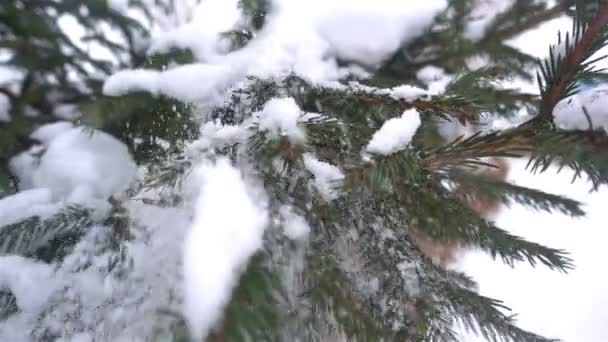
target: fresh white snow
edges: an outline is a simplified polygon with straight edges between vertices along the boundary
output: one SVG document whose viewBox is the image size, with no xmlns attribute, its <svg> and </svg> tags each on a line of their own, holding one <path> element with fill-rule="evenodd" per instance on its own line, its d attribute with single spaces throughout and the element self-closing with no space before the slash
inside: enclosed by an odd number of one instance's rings
<svg viewBox="0 0 608 342">
<path fill-rule="evenodd" d="M 38 130 L 33 133 L 32 137 L 37 138 L 45 145 L 42 154 L 36 163 L 20 170 L 17 174 L 22 189 L 33 188 L 50 188 L 55 198 L 66 198 L 75 190 L 80 187 L 88 187 L 95 198 L 105 199 L 118 192 L 126 190 L 135 173 L 135 165 L 125 145 L 113 137 L 104 132 L 78 127 L 69 128 L 69 124 L 57 123 Z M 32 180 L 30 185 L 20 180 Z"/>
<path fill-rule="evenodd" d="M 284 234 L 289 238 L 294 241 L 303 240 L 307 237 L 311 230 L 311 229 L 304 217 L 296 214 L 290 206 L 285 205 L 280 208 L 280 213 L 283 220 Z"/>
<path fill-rule="evenodd" d="M 586 130 L 591 129 L 608 131 L 608 85 L 602 85 L 595 88 L 583 91 L 559 102 L 553 112 L 554 116 L 554 121 L 557 127 L 567 130 Z"/>
<path fill-rule="evenodd" d="M 401 43 L 411 40 L 424 32 L 436 14 L 446 6 L 446 0 L 428 0 L 424 2 L 404 2 L 396 0 L 385 0 L 373 2 L 362 0 L 351 1 L 335 0 L 330 2 L 317 0 L 304 3 L 288 0 L 275 0 L 265 28 L 245 48 L 213 58 L 218 52 L 213 41 L 210 48 L 197 46 L 199 41 L 191 38 L 193 25 L 205 25 L 197 21 L 175 30 L 185 30 L 183 39 L 170 36 L 160 36 L 158 46 L 152 45 L 157 50 L 162 51 L 171 46 L 190 47 L 202 55 L 197 63 L 173 68 L 161 72 L 149 70 L 124 70 L 107 79 L 103 89 L 106 95 L 121 95 L 129 92 L 145 90 L 153 94 L 163 94 L 188 102 L 220 100 L 219 96 L 226 89 L 241 81 L 247 76 L 269 77 L 283 75 L 294 72 L 314 82 L 325 82 L 334 81 L 345 75 L 345 69 L 338 67 L 336 57 L 367 65 L 374 66 L 390 56 Z M 228 28 L 235 23 L 235 15 L 227 15 L 226 22 L 214 25 L 209 34 Z M 220 11 L 224 6 L 211 6 L 205 17 L 224 16 Z M 225 6 L 229 8 L 234 1 L 230 1 Z M 359 67 L 352 70 L 358 73 Z"/>
<path fill-rule="evenodd" d="M 366 149 L 370 153 L 375 154 L 390 155 L 406 148 L 415 134 L 421 123 L 420 115 L 414 107 L 405 111 L 404 112 L 401 117 L 389 119 L 383 125 L 373 136 Z"/>
<path fill-rule="evenodd" d="M 3 122 L 10 122 L 11 118 L 10 114 L 11 106 L 10 100 L 6 95 L 2 94 L 0 94 L 0 123 Z"/>
<path fill-rule="evenodd" d="M 296 103 L 293 98 L 275 98 L 268 101 L 260 112 L 254 114 L 259 120 L 259 128 L 264 131 L 268 131 L 272 136 L 277 137 L 285 135 L 295 142 L 303 142 L 305 139 L 305 134 L 302 128 L 298 127 L 298 119 L 302 116 L 303 112 Z"/>
<path fill-rule="evenodd" d="M 107 0 L 108 2 L 108 6 L 115 11 L 123 13 L 127 11 L 129 6 L 129 0 Z"/>
<path fill-rule="evenodd" d="M 55 288 L 54 284 L 58 281 L 54 277 L 54 272 L 52 266 L 41 262 L 36 262 L 26 258 L 18 256 L 6 256 L 0 258 L 0 289 L 10 288 L 16 298 L 19 309 L 26 311 L 35 311 L 44 306 Z"/>
<path fill-rule="evenodd" d="M 336 198 L 339 194 L 339 190 L 340 182 L 344 179 L 344 175 L 338 167 L 329 163 L 318 160 L 315 156 L 309 153 L 305 153 L 303 156 L 304 165 L 308 171 L 309 171 L 313 174 L 316 188 L 325 200 L 331 200 Z"/>
<path fill-rule="evenodd" d="M 47 188 L 38 188 L 36 189 L 26 190 L 10 196 L 0 199 L 0 224 L 5 225 L 9 225 L 18 222 L 24 218 L 32 216 L 47 217 L 55 213 L 58 209 L 57 205 L 53 204 L 52 197 L 52 192 Z"/>
<path fill-rule="evenodd" d="M 18 185 L 21 192 L 3 199 L 0 206 L 0 225 L 14 223 L 31 216 L 47 217 L 55 213 L 66 204 L 75 204 L 95 209 L 100 216 L 107 210 L 109 205 L 106 201 L 110 196 L 126 190 L 135 176 L 136 166 L 125 145 L 113 137 L 103 132 L 74 126 L 68 122 L 58 122 L 41 126 L 31 134 L 31 138 L 41 143 L 11 158 L 9 166 L 14 175 L 18 177 Z"/>
<path fill-rule="evenodd" d="M 268 223 L 268 218 L 263 199 L 253 198 L 251 192 L 240 171 L 230 164 L 227 159 L 221 158 L 214 165 L 202 164 L 197 172 L 202 178 L 200 195 L 196 203 L 194 221 L 185 242 L 183 254 L 184 262 L 184 312 L 194 336 L 199 340 L 205 337 L 217 321 L 221 319 L 223 310 L 230 298 L 232 290 L 238 282 L 239 276 L 251 256 L 261 248 L 263 233 Z"/>
<path fill-rule="evenodd" d="M 236 27 L 239 23 L 241 19 L 241 13 L 237 0 L 207 0 L 201 2 L 193 11 L 190 21 L 184 24 L 167 31 L 159 33 L 153 37 L 152 43 L 148 50 L 151 53 L 162 53 L 170 51 L 173 48 L 190 48 L 199 61 L 215 61 L 229 50 L 229 42 L 219 35 Z"/>
</svg>

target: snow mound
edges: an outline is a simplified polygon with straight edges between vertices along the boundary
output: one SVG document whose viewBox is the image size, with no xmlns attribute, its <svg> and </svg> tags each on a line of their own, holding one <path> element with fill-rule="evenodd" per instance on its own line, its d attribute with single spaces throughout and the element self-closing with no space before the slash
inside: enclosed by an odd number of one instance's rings
<svg viewBox="0 0 608 342">
<path fill-rule="evenodd" d="M 116 192 L 125 191 L 135 174 L 136 166 L 125 145 L 113 137 L 103 132 L 74 127 L 67 123 L 57 123 L 40 128 L 31 135 L 44 143 L 45 149 L 40 158 L 38 165 L 31 165 L 31 169 L 23 169 L 18 175 L 19 179 L 31 179 L 30 188 L 47 188 L 51 190 L 55 198 L 66 198 L 78 188 L 87 187 L 95 198 L 106 199 Z"/>
<path fill-rule="evenodd" d="M 174 29 L 160 33 L 155 36 L 149 49 L 149 53 L 164 53 L 169 52 L 172 48 L 187 49 L 191 49 L 198 60 L 203 61 L 210 61 L 228 52 L 229 46 L 227 40 L 221 38 L 220 34 L 228 31 L 237 26 L 241 19 L 241 13 L 237 0 L 205 0 L 199 5 L 194 12 L 191 21 Z M 221 16 L 216 14 L 221 12 Z"/>
<path fill-rule="evenodd" d="M 171 68 L 161 72 L 149 70 L 124 70 L 106 79 L 103 90 L 106 95 L 116 96 L 135 91 L 147 91 L 153 94 L 163 94 L 186 102 L 206 101 L 216 98 L 228 88 L 235 85 L 247 76 L 268 77 L 285 75 L 294 72 L 314 82 L 330 82 L 345 76 L 349 70 L 355 73 L 361 72 L 359 67 L 339 67 L 336 60 L 340 59 L 368 66 L 376 66 L 387 58 L 402 44 L 422 34 L 440 11 L 446 7 L 446 0 L 428 0 L 424 2 L 406 2 L 395 0 L 370 1 L 360 0 L 309 1 L 305 3 L 287 0 L 275 0 L 265 28 L 244 48 L 225 54 L 219 43 L 218 34 L 235 26 L 239 21 L 232 10 L 235 1 L 228 1 L 223 6 L 211 1 L 202 17 L 210 19 L 211 27 L 198 36 L 206 22 L 194 21 L 169 33 L 160 36 L 152 43 L 153 51 L 165 51 L 172 47 L 191 48 L 199 59 L 198 63 Z M 229 8 L 227 18 L 221 10 L 225 8 Z"/>
<path fill-rule="evenodd" d="M 66 121 L 41 126 L 31 134 L 31 138 L 41 143 L 11 158 L 9 165 L 12 173 L 17 176 L 20 192 L 2 199 L 0 203 L 0 225 L 10 224 L 32 216 L 46 217 L 53 214 L 65 204 L 76 204 L 99 210 L 99 216 L 108 208 L 107 199 L 114 194 L 126 190 L 135 176 L 136 166 L 125 145 L 113 137 L 103 132 L 76 127 Z"/>
<path fill-rule="evenodd" d="M 0 258 L 0 289 L 9 288 L 16 298 L 18 307 L 22 310 L 29 311 L 35 311 L 45 304 L 55 287 L 53 284 L 57 282 L 53 277 L 54 273 L 52 267 L 46 264 L 37 262 L 18 256 L 6 256 Z M 45 284 L 45 286 L 40 286 L 40 284 Z"/>
<path fill-rule="evenodd" d="M 10 99 L 6 96 L 2 94 L 0 94 L 0 122 L 10 122 L 11 118 L 10 114 L 11 106 Z"/>
<path fill-rule="evenodd" d="M 297 126 L 298 120 L 303 113 L 293 98 L 275 98 L 268 101 L 264 106 L 263 110 L 255 114 L 259 119 L 259 128 L 262 130 L 267 131 L 275 137 L 286 135 L 292 140 L 297 142 L 301 142 L 305 140 L 305 134 L 303 130 Z"/>
<path fill-rule="evenodd" d="M 603 85 L 598 87 L 583 91 L 559 102 L 554 109 L 554 121 L 558 128 L 569 130 L 575 130 L 602 129 L 608 132 L 608 86 Z"/>
<path fill-rule="evenodd" d="M 383 125 L 373 136 L 366 149 L 370 153 L 375 154 L 390 155 L 406 148 L 411 141 L 421 123 L 419 112 L 414 108 L 404 111 L 401 117 L 390 119 L 386 121 Z"/>
<path fill-rule="evenodd" d="M 14 195 L 0 199 L 0 225 L 9 225 L 20 221 L 26 217 L 36 216 L 44 218 L 50 216 L 56 212 L 58 208 L 58 206 L 52 202 L 52 192 L 46 188 L 39 188 L 22 191 Z"/>
<path fill-rule="evenodd" d="M 345 176 L 339 168 L 329 163 L 318 160 L 316 157 L 309 153 L 304 153 L 303 158 L 304 164 L 307 170 L 308 170 L 313 174 L 316 187 L 325 200 L 330 200 L 335 199 L 339 194 L 337 189 L 341 182 Z"/>
<path fill-rule="evenodd" d="M 280 209 L 281 218 L 283 219 L 284 234 L 290 239 L 296 241 L 303 240 L 307 237 L 310 232 L 310 227 L 304 217 L 296 214 L 290 206 L 282 206 Z"/>
<path fill-rule="evenodd" d="M 185 304 L 184 311 L 192 332 L 197 340 L 202 340 L 221 317 L 224 308 L 230 300 L 231 292 L 238 282 L 239 276 L 251 256 L 262 247 L 262 235 L 268 223 L 268 214 L 260 199 L 250 197 L 248 187 L 239 170 L 232 166 L 228 160 L 223 158 L 214 165 L 203 164 L 197 172 L 202 178 L 200 194 L 196 204 L 194 221 L 185 242 L 183 254 L 184 262 L 184 278 Z"/>
</svg>

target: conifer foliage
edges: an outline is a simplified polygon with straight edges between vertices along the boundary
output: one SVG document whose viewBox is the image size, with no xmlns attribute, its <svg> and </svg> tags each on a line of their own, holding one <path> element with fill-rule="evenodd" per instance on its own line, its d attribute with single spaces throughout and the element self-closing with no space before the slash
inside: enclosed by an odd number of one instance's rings
<svg viewBox="0 0 608 342">
<path fill-rule="evenodd" d="M 580 83 L 604 76 L 596 67 L 599 50 L 608 44 L 608 2 L 603 0 L 511 1 L 497 16 L 483 8 L 499 5 L 491 1 L 439 0 L 421 31 L 375 59 L 375 49 L 343 52 L 337 42 L 332 65 L 324 55 L 317 64 L 338 71 L 331 80 L 309 72 L 308 60 L 297 59 L 287 67 L 263 64 L 267 47 L 291 41 L 288 33 L 272 41 L 288 22 L 279 18 L 287 6 L 284 1 L 239 0 L 239 19 L 226 29 L 195 31 L 203 21 L 148 40 L 149 26 L 108 5 L 105 0 L 86 1 L 20 0 L 0 2 L 0 66 L 17 71 L 16 81 L 0 85 L 0 95 L 8 100 L 0 126 L 0 339 L 54 341 L 76 338 L 98 341 L 142 340 L 161 341 L 461 341 L 456 329 L 461 325 L 491 341 L 553 341 L 517 327 L 515 318 L 501 301 L 478 294 L 474 280 L 448 266 L 455 252 L 474 247 L 509 265 L 523 262 L 565 273 L 574 266 L 566 251 L 531 242 L 500 228 L 473 204 L 473 200 L 504 205 L 518 203 L 542 211 L 584 216 L 581 202 L 513 184 L 487 173 L 510 158 L 527 158 L 530 172 L 543 173 L 553 165 L 574 170 L 577 177 L 591 180 L 594 190 L 608 182 L 608 157 L 599 151 L 608 141 L 604 130 L 594 130 L 595 114 L 584 109 L 589 130 L 564 130 L 553 113 L 558 103 L 578 94 Z M 537 60 L 508 44 L 508 40 L 562 14 L 573 16 L 572 31 L 559 33 L 545 60 Z M 55 20 L 64 13 L 76 18 L 87 32 L 80 41 L 97 41 L 115 56 L 106 62 L 73 42 Z M 45 279 L 49 284 L 40 300 L 25 299 L 16 276 L 1 267 L 27 269 L 22 279 Z M 57 165 L 48 158 L 53 153 L 83 160 L 78 169 L 56 178 Z M 170 12 L 177 1 L 128 2 L 150 20 L 152 7 Z M 514 78 L 539 83 L 539 96 L 503 86 Z M 109 40 L 100 26 L 121 36 L 120 44 Z M 438 258 L 429 246 L 447 247 L 448 255 Z M 508 128 L 492 129 L 491 120 L 508 120 Z M 73 115 L 56 114 L 67 105 L 73 105 Z M 294 29 L 293 39 L 315 39 Z M 284 51 L 300 51 L 295 43 Z"/>
</svg>

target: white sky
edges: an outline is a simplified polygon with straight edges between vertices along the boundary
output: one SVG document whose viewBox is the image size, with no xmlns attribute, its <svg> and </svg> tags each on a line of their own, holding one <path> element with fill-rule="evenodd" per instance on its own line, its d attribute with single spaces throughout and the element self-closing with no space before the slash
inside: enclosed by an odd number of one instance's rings
<svg viewBox="0 0 608 342">
<path fill-rule="evenodd" d="M 466 254 L 458 268 L 473 276 L 479 282 L 481 294 L 502 300 L 518 314 L 520 326 L 548 337 L 559 338 L 566 342 L 604 342 L 608 340 L 608 278 L 602 250 L 608 238 L 608 230 L 605 225 L 607 214 L 605 205 L 608 201 L 608 189 L 604 186 L 599 192 L 589 193 L 590 185 L 582 181 L 571 184 L 572 172 L 566 169 L 557 175 L 553 169 L 539 176 L 532 176 L 525 169 L 525 161 L 516 161 L 508 178 L 517 184 L 571 197 L 585 203 L 588 217 L 573 219 L 564 215 L 536 212 L 518 205 L 502 211 L 497 218 L 497 225 L 529 240 L 569 251 L 577 268 L 568 274 L 552 271 L 544 267 L 533 268 L 527 264 L 518 264 L 514 269 L 493 260 L 484 253 L 475 251 Z M 469 337 L 465 341 L 484 341 L 478 338 Z"/>
</svg>

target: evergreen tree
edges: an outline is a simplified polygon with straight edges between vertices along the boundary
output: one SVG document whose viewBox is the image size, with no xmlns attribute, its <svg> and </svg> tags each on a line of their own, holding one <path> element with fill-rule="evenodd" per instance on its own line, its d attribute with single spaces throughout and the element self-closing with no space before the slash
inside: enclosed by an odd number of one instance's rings
<svg viewBox="0 0 608 342">
<path fill-rule="evenodd" d="M 568 252 L 524 240 L 502 229 L 477 210 L 472 201 L 506 204 L 519 203 L 539 210 L 584 216 L 580 202 L 512 184 L 487 174 L 487 169 L 498 168 L 500 158 L 528 158 L 530 172 L 543 173 L 552 165 L 575 170 L 577 179 L 587 177 L 596 188 L 608 182 L 608 160 L 600 150 L 607 142 L 604 130 L 562 130 L 553 115 L 559 102 L 578 93 L 580 82 L 604 76 L 595 68 L 593 58 L 608 38 L 608 3 L 602 0 L 564 0 L 555 2 L 516 0 L 483 30 L 471 33 L 469 24 L 484 1 L 451 0 L 423 35 L 404 44 L 379 66 L 358 65 L 357 61 L 341 55 L 337 64 L 364 70 L 370 77 L 349 77 L 334 84 L 317 83 L 295 72 L 284 77 L 250 77 L 225 91 L 222 103 L 189 101 L 161 90 L 134 86 L 119 74 L 112 78 L 128 91 L 116 91 L 102 84 L 107 76 L 125 67 L 163 71 L 175 66 L 195 63 L 200 57 L 194 49 L 149 49 L 145 56 L 136 44 L 147 34 L 142 24 L 110 8 L 105 1 L 6 1 L 0 4 L 0 41 L 8 57 L 4 64 L 25 71 L 15 84 L 0 85 L 0 91 L 10 102 L 10 119 L 0 125 L 1 200 L 7 201 L 19 195 L 21 181 L 10 166 L 10 159 L 33 143 L 29 134 L 39 125 L 64 118 L 50 115 L 61 105 L 74 105 L 82 116 L 72 118 L 79 124 L 106 132 L 124 142 L 145 176 L 125 193 L 108 198 L 110 209 L 100 215 L 90 208 L 70 205 L 50 216 L 37 215 L 0 227 L 0 259 L 18 255 L 53 266 L 58 274 L 97 272 L 123 285 L 112 287 L 113 297 L 94 306 L 103 313 L 158 295 L 160 304 L 134 312 L 145 317 L 149 340 L 183 341 L 201 336 L 179 309 L 184 301 L 178 268 L 157 271 L 166 275 L 151 279 L 138 274 L 135 244 L 173 235 L 167 226 L 148 231 L 142 218 L 131 217 L 135 201 L 172 213 L 196 206 L 187 193 L 200 164 L 222 165 L 222 159 L 237 167 L 253 191 L 263 191 L 268 215 L 261 246 L 245 264 L 218 321 L 202 335 L 209 341 L 459 341 L 454 328 L 458 323 L 492 341 L 551 341 L 519 327 L 503 302 L 477 294 L 475 281 L 447 266 L 423 245 L 479 248 L 511 266 L 521 261 L 565 272 L 573 267 Z M 32 322 L 32 340 L 55 341 L 92 330 L 107 318 L 81 312 L 90 303 L 81 303 L 68 287 L 60 289 Z M 573 16 L 573 30 L 557 37 L 546 60 L 540 61 L 506 44 L 509 39 L 563 13 Z M 253 45 L 266 28 L 273 2 L 264 0 L 240 0 L 240 7 L 245 17 L 234 30 L 223 32 L 226 52 L 239 52 Z M 57 25 L 57 17 L 68 12 L 87 28 L 87 38 L 99 42 L 115 54 L 116 60 L 105 61 L 75 45 Z M 438 67 L 454 77 L 440 93 L 430 95 L 420 71 Z M 538 81 L 540 96 L 498 86 L 500 82 L 515 77 Z M 0 292 L 0 325 L 21 309 L 10 289 Z M 523 109 L 526 120 L 500 130 L 488 129 L 484 123 L 495 116 L 516 120 Z M 125 45 L 116 45 L 97 30 L 102 21 L 121 32 Z M 451 139 L 440 131 L 447 125 L 472 127 L 472 134 Z M 93 335 L 101 341 L 132 337 L 109 330 Z M 310 228 L 305 238 L 288 232 L 295 223 Z M 391 124 L 400 144 L 380 140 Z M 158 257 L 181 258 L 168 242 Z M 474 56 L 485 56 L 483 68 L 470 61 Z M 149 12 L 149 3 L 129 2 Z M 57 317 L 67 325 L 59 330 L 53 322 Z M 271 113 L 276 107 L 284 119 L 273 119 Z M 419 88 L 392 88 L 406 83 Z M 142 298 L 131 298 L 133 291 L 141 291 Z M 235 206 L 233 216 L 246 215 Z M 593 129 L 592 113 L 586 115 Z"/>
</svg>

